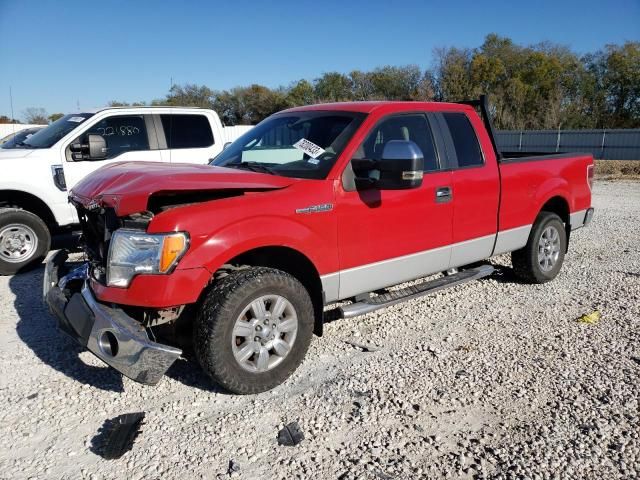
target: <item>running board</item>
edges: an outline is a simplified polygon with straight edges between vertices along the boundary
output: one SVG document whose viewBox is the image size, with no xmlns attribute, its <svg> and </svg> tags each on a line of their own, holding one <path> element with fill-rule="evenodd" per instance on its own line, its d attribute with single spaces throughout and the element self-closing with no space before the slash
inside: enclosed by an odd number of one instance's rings
<svg viewBox="0 0 640 480">
<path fill-rule="evenodd" d="M 433 280 L 399 290 L 393 291 L 372 297 L 362 301 L 338 307 L 338 316 L 342 318 L 350 318 L 361 315 L 402 302 L 431 294 L 441 290 L 455 286 L 491 275 L 494 271 L 494 267 L 490 265 L 482 265 L 478 267 L 460 271 L 454 274 L 437 278 Z"/>
</svg>

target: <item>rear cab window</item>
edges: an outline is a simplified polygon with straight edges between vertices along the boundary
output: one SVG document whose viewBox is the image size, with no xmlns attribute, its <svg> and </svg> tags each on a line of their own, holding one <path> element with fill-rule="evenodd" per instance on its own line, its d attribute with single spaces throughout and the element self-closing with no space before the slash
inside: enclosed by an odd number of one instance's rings
<svg viewBox="0 0 640 480">
<path fill-rule="evenodd" d="M 449 131 L 457 159 L 457 167 L 461 168 L 476 167 L 484 165 L 484 160 L 478 139 L 475 130 L 466 114 L 459 112 L 443 112 L 443 116 Z"/>
<path fill-rule="evenodd" d="M 214 143 L 214 139 L 210 123 L 208 119 L 205 115 L 197 114 L 161 114 L 160 117 L 166 140 L 167 148 L 173 149 L 203 148 L 212 146 Z"/>
</svg>

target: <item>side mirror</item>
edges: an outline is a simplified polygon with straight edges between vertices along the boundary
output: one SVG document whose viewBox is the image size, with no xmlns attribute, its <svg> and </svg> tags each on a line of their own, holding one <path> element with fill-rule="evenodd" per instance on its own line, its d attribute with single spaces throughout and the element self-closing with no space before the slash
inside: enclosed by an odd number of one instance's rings
<svg viewBox="0 0 640 480">
<path fill-rule="evenodd" d="M 232 143 L 233 142 L 226 142 L 223 146 L 223 150 L 227 149 Z"/>
<path fill-rule="evenodd" d="M 386 143 L 380 160 L 352 160 L 352 166 L 356 174 L 365 171 L 370 175 L 366 177 L 355 177 L 355 183 L 358 188 L 377 188 L 381 190 L 393 190 L 419 188 L 422 184 L 424 165 L 424 156 L 418 145 L 411 141 L 401 140 L 391 140 Z"/>
<path fill-rule="evenodd" d="M 102 160 L 107 158 L 108 154 L 108 150 L 105 139 L 101 135 L 93 134 L 88 134 L 87 143 L 72 143 L 69 148 L 70 149 L 73 161 L 94 160 Z"/>
<path fill-rule="evenodd" d="M 88 134 L 88 152 L 90 160 L 99 160 L 106 159 L 108 150 L 106 144 L 106 142 L 103 136 L 95 134 Z"/>
</svg>

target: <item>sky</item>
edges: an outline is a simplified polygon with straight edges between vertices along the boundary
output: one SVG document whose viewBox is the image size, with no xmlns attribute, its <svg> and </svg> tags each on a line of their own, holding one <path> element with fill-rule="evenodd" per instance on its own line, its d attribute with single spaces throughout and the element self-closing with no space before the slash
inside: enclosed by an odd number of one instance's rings
<svg viewBox="0 0 640 480">
<path fill-rule="evenodd" d="M 48 113 L 77 111 L 102 106 L 111 100 L 136 101 L 165 97 L 172 82 L 204 84 L 215 90 L 256 83 L 275 88 L 303 78 L 312 80 L 329 71 L 369 70 L 378 66 L 415 64 L 425 69 L 431 66 L 434 47 L 479 47 L 487 34 L 493 32 L 525 45 L 548 41 L 564 45 L 581 54 L 601 49 L 605 44 L 640 40 L 640 0 L 554 0 L 502 1 L 354 0 L 204 1 L 118 0 L 90 1 L 0 0 L 0 115 L 11 115 L 9 88 L 12 92 L 14 117 L 21 118 L 26 107 L 43 107 Z"/>
</svg>

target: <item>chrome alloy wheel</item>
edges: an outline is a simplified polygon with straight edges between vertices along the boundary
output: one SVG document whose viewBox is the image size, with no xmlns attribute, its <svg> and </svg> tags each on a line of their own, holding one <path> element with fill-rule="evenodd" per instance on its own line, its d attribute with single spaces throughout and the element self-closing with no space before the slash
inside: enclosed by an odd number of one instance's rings
<svg viewBox="0 0 640 480">
<path fill-rule="evenodd" d="M 546 227 L 539 240 L 538 249 L 538 262 L 542 271 L 547 272 L 551 271 L 555 266 L 559 258 L 561 245 L 559 232 L 556 227 L 549 225 L 551 226 Z"/>
<path fill-rule="evenodd" d="M 277 295 L 265 295 L 254 300 L 245 307 L 235 322 L 232 337 L 232 347 L 234 358 L 243 369 L 257 373 L 271 370 L 283 361 L 291 350 L 296 338 L 298 327 L 298 320 L 296 312 L 292 304 L 284 297 Z"/>
<path fill-rule="evenodd" d="M 0 230 L 0 259 L 10 263 L 19 263 L 25 261 L 31 257 L 37 249 L 38 245 L 38 239 L 34 231 L 29 226 L 22 224 L 9 224 Z"/>
</svg>

